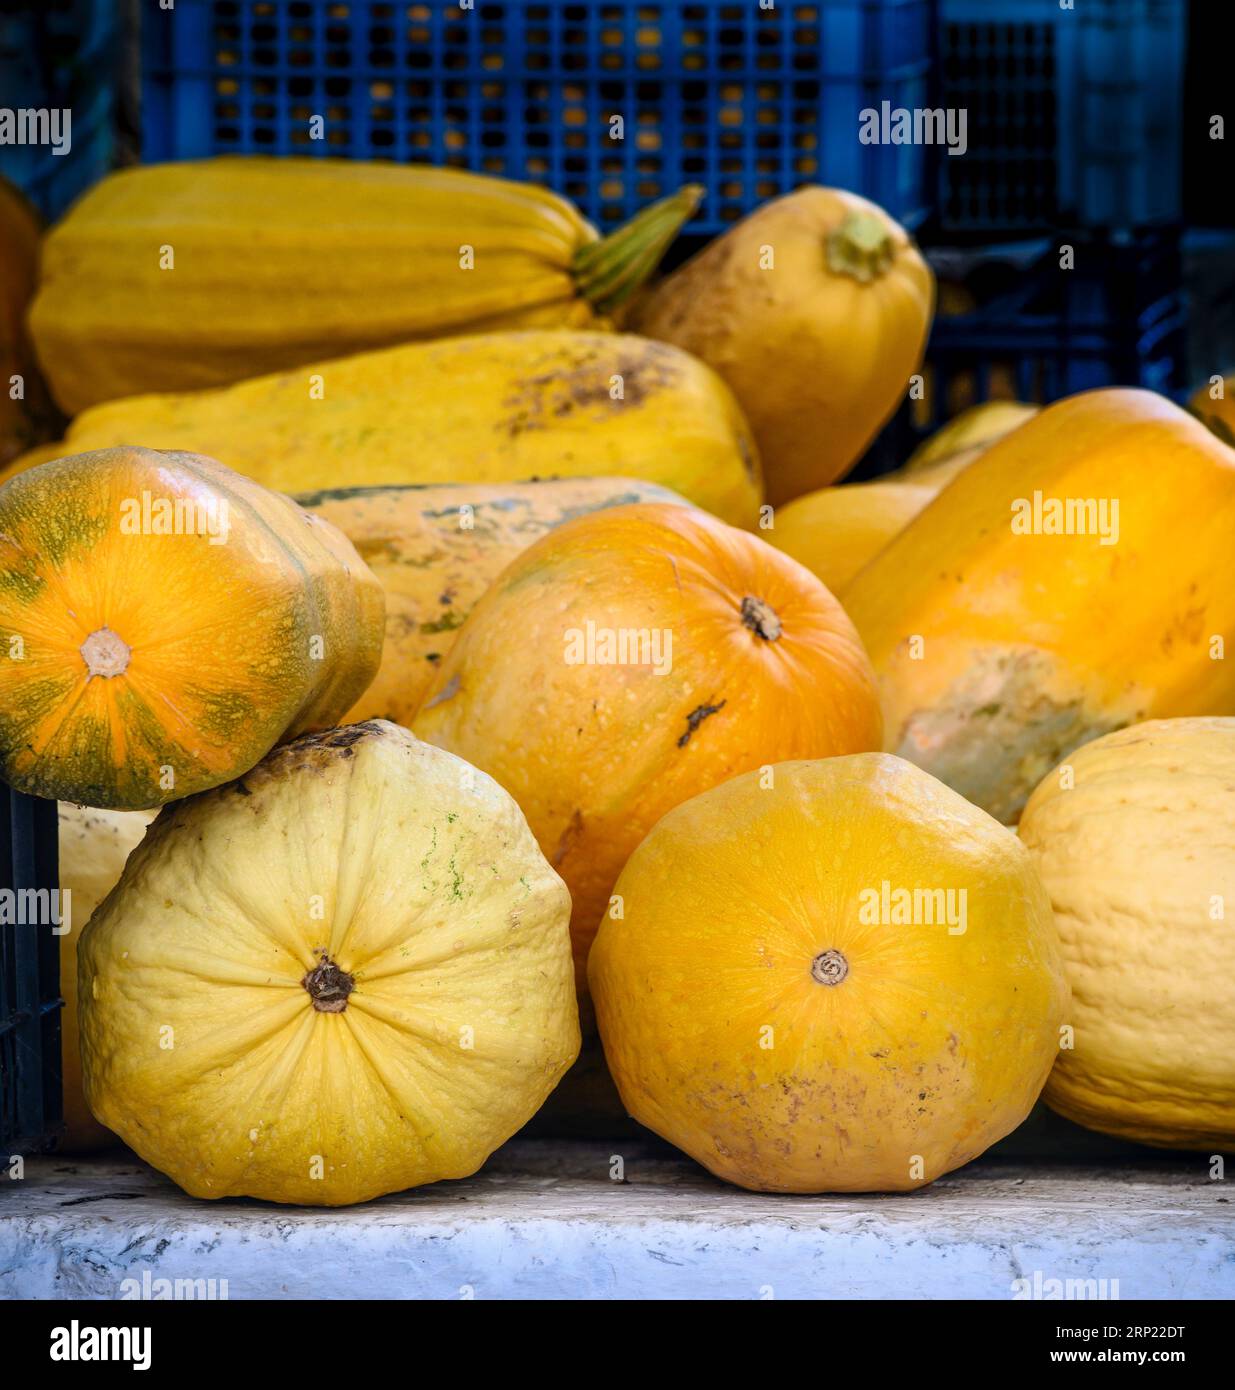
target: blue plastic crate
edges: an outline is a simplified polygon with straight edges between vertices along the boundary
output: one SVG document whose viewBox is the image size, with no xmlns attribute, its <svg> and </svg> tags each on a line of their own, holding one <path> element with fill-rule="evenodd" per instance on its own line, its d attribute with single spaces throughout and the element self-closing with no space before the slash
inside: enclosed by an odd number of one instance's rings
<svg viewBox="0 0 1235 1390">
<path fill-rule="evenodd" d="M 859 143 L 859 112 L 883 101 L 909 108 L 925 104 L 930 63 L 932 0 L 818 0 L 763 9 L 758 4 L 647 0 L 581 4 L 538 0 L 479 0 L 473 11 L 444 3 L 398 4 L 364 0 L 178 0 L 173 10 L 143 9 L 143 158 L 148 162 L 233 153 L 328 155 L 432 163 L 543 183 L 572 198 L 597 225 L 610 226 L 685 183 L 701 182 L 709 194 L 689 230 L 719 232 L 763 201 L 805 183 L 824 182 L 863 192 L 910 226 L 921 220 L 929 203 L 924 149 Z M 611 139 L 610 117 L 625 122 L 624 139 Z M 310 138 L 312 117 L 323 117 L 323 140 Z"/>
<path fill-rule="evenodd" d="M 1083 0 L 1064 10 L 1057 0 L 939 0 L 939 101 L 968 110 L 968 154 L 939 160 L 939 201 L 941 226 L 952 232 L 1000 233 L 1070 225 L 1086 228 L 1132 229 L 1180 220 L 1182 109 L 1188 0 Z"/>
<path fill-rule="evenodd" d="M 44 0 L 43 4 L 0 8 L 0 101 L 9 108 L 67 108 L 71 113 L 71 148 L 59 156 L 48 147 L 35 145 L 0 145 L 0 174 L 19 187 L 49 220 L 58 216 L 77 196 L 106 173 L 112 160 L 116 62 L 119 27 L 115 0 Z"/>
</svg>

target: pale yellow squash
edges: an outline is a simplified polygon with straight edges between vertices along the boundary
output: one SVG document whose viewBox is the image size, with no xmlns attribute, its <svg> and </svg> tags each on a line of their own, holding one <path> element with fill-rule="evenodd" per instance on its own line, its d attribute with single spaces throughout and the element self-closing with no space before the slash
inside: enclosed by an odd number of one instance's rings
<svg viewBox="0 0 1235 1390">
<path fill-rule="evenodd" d="M 78 970 L 86 1094 L 94 1115 L 196 1198 L 247 1197 L 336 1207 L 440 1179 L 468 1176 L 535 1112 L 579 1051 L 569 936 L 570 894 L 540 853 L 514 800 L 489 777 L 393 724 L 376 721 L 303 737 L 280 748 L 238 782 L 170 805 L 156 821 L 82 939 Z"/>
<path fill-rule="evenodd" d="M 1072 992 L 1072 1045 L 1063 1050 L 1046 1088 L 1046 1101 L 1065 1116 L 1091 1128 L 1147 1144 L 1214 1151 L 1235 1149 L 1235 939 L 1230 918 L 1235 895 L 1235 718 L 1179 718 L 1138 724 L 1083 745 L 1038 786 L 1025 808 L 1019 829 L 1050 894 Z"/>
</svg>

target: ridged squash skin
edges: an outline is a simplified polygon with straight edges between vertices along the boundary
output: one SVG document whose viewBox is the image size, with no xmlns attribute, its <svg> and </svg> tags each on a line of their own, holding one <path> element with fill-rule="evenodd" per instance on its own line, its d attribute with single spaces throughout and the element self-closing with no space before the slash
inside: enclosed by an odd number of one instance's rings
<svg viewBox="0 0 1235 1390">
<path fill-rule="evenodd" d="M 147 447 L 201 451 L 273 489 L 293 493 L 329 488 L 439 483 L 505 483 L 539 477 L 625 476 L 668 487 L 734 524 L 754 526 L 762 494 L 757 456 L 746 422 L 725 384 L 703 364 L 676 349 L 629 335 L 529 331 L 413 345 L 332 361 L 210 392 L 136 398 L 113 402 L 81 415 L 64 441 L 73 453 L 140 439 Z"/>
<path fill-rule="evenodd" d="M 605 293 L 648 272 L 695 204 L 693 198 L 665 201 L 604 243 L 570 203 L 544 189 L 457 170 L 338 159 L 225 157 L 125 169 L 102 180 L 78 201 L 47 239 L 40 289 L 30 318 L 36 345 L 58 402 L 70 414 L 121 396 L 212 387 L 322 359 L 415 340 L 516 328 L 598 326 L 598 315 L 585 293 L 593 282 L 604 282 Z"/>
<path fill-rule="evenodd" d="M 1215 655 L 1235 641 L 1235 454 L 1185 412 L 1152 392 L 1101 389 L 1058 402 L 994 444 L 964 470 L 862 570 L 845 591 L 845 605 L 869 649 L 882 689 L 886 748 L 914 761 L 1007 824 L 1015 821 L 1034 786 L 1069 751 L 1106 732 L 1150 718 L 1235 712 L 1235 665 Z M 1074 534 L 1049 533 L 1067 501 L 1074 501 Z"/>
<path fill-rule="evenodd" d="M 551 479 L 501 485 L 465 484 L 339 489 L 300 495 L 296 500 L 309 511 L 334 524 L 350 540 L 382 586 L 386 597 L 386 629 L 381 664 L 376 677 L 342 722 L 381 718 L 409 726 L 436 668 L 452 646 L 459 627 L 494 578 L 509 561 L 548 531 L 577 515 L 641 501 L 686 504 L 670 490 L 629 478 Z"/>
<path fill-rule="evenodd" d="M 53 406 L 40 373 L 25 319 L 37 287 L 42 221 L 32 204 L 8 181 L 0 177 L 0 468 L 60 430 L 62 422 Z M 20 386 L 14 386 L 14 378 L 20 378 Z"/>
<path fill-rule="evenodd" d="M 836 481 L 851 468 L 905 394 L 921 360 L 933 311 L 934 276 L 905 231 L 878 207 L 855 194 L 810 186 L 767 203 L 710 244 L 637 303 L 630 317 L 633 330 L 684 348 L 715 368 L 732 388 L 751 424 L 761 455 L 769 500 L 776 505 Z"/>
<path fill-rule="evenodd" d="M 735 778 L 669 811 L 635 850 L 616 884 L 625 916 L 603 921 L 589 960 L 591 989 L 609 1067 L 630 1114 L 722 1178 L 752 1190 L 777 1192 L 906 1191 L 925 1185 L 976 1157 L 1026 1118 L 1055 1060 L 1068 996 L 1046 892 L 1017 836 L 920 770 L 890 755 L 863 754 L 779 765 Z"/>
<path fill-rule="evenodd" d="M 140 842 L 155 813 L 147 811 L 110 811 L 60 803 L 58 816 L 59 878 L 61 891 L 70 893 L 70 930 L 60 937 L 60 988 L 64 1003 L 61 1015 L 61 1039 L 64 1134 L 57 1148 L 71 1154 L 93 1152 L 117 1143 L 116 1137 L 96 1121 L 86 1105 L 78 1031 L 77 961 L 79 941 L 93 911 L 117 883 L 129 854 Z"/>
<path fill-rule="evenodd" d="M 866 655 L 839 603 L 806 570 L 751 535 L 726 526 L 694 508 L 640 504 L 576 518 L 542 538 L 504 569 L 469 616 L 430 686 L 413 726 L 419 736 L 457 753 L 495 777 L 519 801 L 542 848 L 573 894 L 572 935 L 581 989 L 586 955 L 620 870 L 644 834 L 670 807 L 731 776 L 787 758 L 832 755 L 879 746 L 878 700 Z M 617 636 L 624 632 L 647 636 L 621 650 Z"/>
<path fill-rule="evenodd" d="M 1066 766 L 1045 777 L 1025 807 L 1019 829 L 1050 895 L 1073 997 L 1074 1046 L 1062 1051 L 1044 1098 L 1059 1114 L 1091 1128 L 1145 1144 L 1214 1152 L 1235 1148 L 1235 943 L 1228 914 L 1235 897 L 1235 718 L 1181 718 L 1145 722 L 1092 741 L 1070 754 Z"/>
<path fill-rule="evenodd" d="M 933 486 L 881 480 L 825 488 L 801 497 L 776 510 L 773 527 L 761 532 L 765 539 L 813 572 L 838 597 L 860 569 L 936 496 Z"/>
<path fill-rule="evenodd" d="M 229 780 L 250 768 L 277 742 L 303 731 L 333 726 L 354 703 L 379 668 L 385 607 L 381 587 L 346 538 L 330 524 L 206 457 L 136 448 L 119 448 L 58 459 L 23 474 L 0 488 L 0 690 L 0 770 L 11 785 L 30 794 L 114 809 L 146 809 Z"/>
<path fill-rule="evenodd" d="M 195 1198 L 247 1196 L 278 1202 L 337 1207 L 442 1179 L 466 1177 L 534 1113 L 579 1050 L 567 929 L 569 894 L 541 855 L 515 802 L 492 780 L 389 723 L 376 721 L 303 737 L 273 753 L 240 782 L 176 803 L 161 814 L 84 936 L 78 969 L 87 1096 L 95 1115 Z"/>
</svg>

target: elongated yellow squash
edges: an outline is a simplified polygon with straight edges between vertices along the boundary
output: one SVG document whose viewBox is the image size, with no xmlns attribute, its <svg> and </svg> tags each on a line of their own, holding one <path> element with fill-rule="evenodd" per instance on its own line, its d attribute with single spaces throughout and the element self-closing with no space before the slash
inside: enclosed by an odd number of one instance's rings
<svg viewBox="0 0 1235 1390">
<path fill-rule="evenodd" d="M 526 327 L 590 326 L 627 296 L 652 269 L 697 203 L 700 190 L 691 188 L 650 207 L 603 241 L 570 203 L 544 189 L 454 170 L 345 160 L 227 157 L 203 161 L 139 167 L 113 174 L 87 193 L 48 238 L 30 326 L 56 399 L 69 414 L 118 396 L 209 387 L 336 355 L 444 335 Z"/>
<path fill-rule="evenodd" d="M 1100 734 L 1153 717 L 1235 714 L 1235 453 L 1170 401 L 1145 391 L 1116 389 L 1088 392 L 1051 406 L 979 455 L 860 572 L 845 592 L 845 606 L 864 639 L 880 681 L 887 747 L 918 764 L 1005 822 L 1013 822 L 1040 778 L 1074 748 Z"/>
<path fill-rule="evenodd" d="M 147 447 L 202 451 L 278 491 L 443 482 L 505 482 L 536 477 L 620 475 L 664 485 L 733 524 L 753 526 L 761 494 L 756 451 L 740 409 L 718 375 L 681 350 L 630 335 L 542 331 L 455 338 L 342 358 L 208 392 L 146 396 L 112 402 L 84 413 L 71 425 L 63 452 L 73 453 L 135 440 Z"/>
<path fill-rule="evenodd" d="M 506 564 L 546 532 L 579 515 L 641 501 L 686 503 L 668 489 L 626 478 L 568 478 L 502 484 L 454 484 L 335 489 L 300 495 L 296 499 L 306 510 L 329 521 L 347 536 L 383 587 L 386 598 L 386 629 L 381 665 L 376 678 L 345 717 L 345 724 L 379 717 L 407 726 L 469 612 Z"/>
</svg>

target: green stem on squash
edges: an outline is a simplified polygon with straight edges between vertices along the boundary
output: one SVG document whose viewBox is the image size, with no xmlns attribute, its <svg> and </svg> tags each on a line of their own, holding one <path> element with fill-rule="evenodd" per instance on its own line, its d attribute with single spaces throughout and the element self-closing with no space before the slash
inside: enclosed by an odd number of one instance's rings
<svg viewBox="0 0 1235 1390">
<path fill-rule="evenodd" d="M 608 313 L 620 306 L 651 274 L 672 242 L 697 208 L 704 192 L 700 185 L 688 185 L 669 197 L 649 205 L 608 236 L 580 248 L 573 257 L 572 272 L 579 291 L 599 313 Z"/>
<path fill-rule="evenodd" d="M 827 265 L 836 274 L 848 274 L 862 283 L 869 283 L 886 273 L 896 255 L 892 236 L 885 222 L 874 213 L 853 210 L 829 235 L 826 243 Z"/>
</svg>

